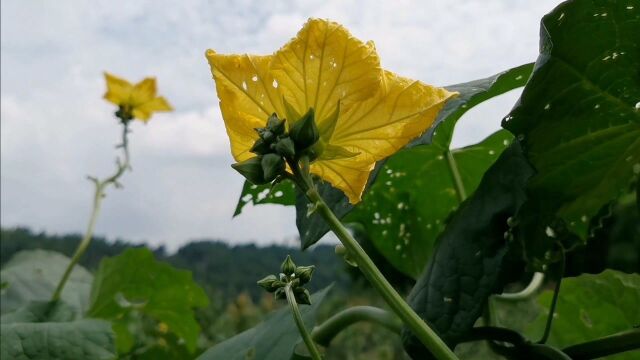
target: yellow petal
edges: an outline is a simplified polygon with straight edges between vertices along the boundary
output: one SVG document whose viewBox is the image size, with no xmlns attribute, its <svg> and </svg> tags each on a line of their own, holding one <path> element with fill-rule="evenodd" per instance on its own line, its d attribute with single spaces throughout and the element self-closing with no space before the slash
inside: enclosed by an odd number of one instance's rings
<svg viewBox="0 0 640 360">
<path fill-rule="evenodd" d="M 265 126 L 268 117 L 275 112 L 281 117 L 286 116 L 278 84 L 269 71 L 269 66 L 272 56 L 234 55 L 220 55 L 209 49 L 206 54 L 216 85 L 217 93 L 220 100 L 220 107 L 227 131 L 230 139 L 232 154 L 237 161 L 243 161 L 254 156 L 249 151 L 257 138 L 257 134 L 254 129 Z"/>
<path fill-rule="evenodd" d="M 385 70 L 384 89 L 371 99 L 355 104 L 348 109 L 339 118 L 330 141 L 332 145 L 348 148 L 356 148 L 361 152 L 369 154 L 375 162 L 391 155 L 399 150 L 430 127 L 447 100 L 457 94 L 441 88 L 431 86 L 421 82 L 398 76 Z"/>
<path fill-rule="evenodd" d="M 353 205 L 360 201 L 370 173 L 373 169 L 375 162 L 365 156 L 351 158 L 345 158 L 330 160 L 318 160 L 311 164 L 310 172 L 329 182 L 334 187 L 342 191 Z"/>
<path fill-rule="evenodd" d="M 156 97 L 145 103 L 141 105 L 134 107 L 132 111 L 133 116 L 138 119 L 143 120 L 145 123 L 150 118 L 153 112 L 161 112 L 172 111 L 173 109 L 164 97 Z"/>
<path fill-rule="evenodd" d="M 372 44 L 365 44 L 352 36 L 343 26 L 326 20 L 310 19 L 299 32 L 296 37 L 274 54 L 271 69 L 287 101 L 298 113 L 303 114 L 310 108 L 314 108 L 318 127 L 333 112 L 339 102 L 345 104 L 366 99 L 374 95 L 380 89 L 382 73 L 378 56 Z"/>
<path fill-rule="evenodd" d="M 121 78 L 115 76 L 106 72 L 104 73 L 107 85 L 107 91 L 104 95 L 104 98 L 110 102 L 119 105 L 126 103 L 128 101 L 133 90 L 133 85 L 127 81 Z"/>
<path fill-rule="evenodd" d="M 155 78 L 146 78 L 135 85 L 131 94 L 130 104 L 134 107 L 148 102 L 154 99 L 156 94 L 156 82 Z"/>
</svg>

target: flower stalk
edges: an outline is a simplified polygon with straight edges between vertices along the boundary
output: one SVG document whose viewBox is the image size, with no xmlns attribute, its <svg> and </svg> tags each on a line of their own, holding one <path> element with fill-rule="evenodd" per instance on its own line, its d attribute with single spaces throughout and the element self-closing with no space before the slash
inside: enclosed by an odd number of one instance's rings
<svg viewBox="0 0 640 360">
<path fill-rule="evenodd" d="M 347 229 L 334 214 L 319 194 L 308 171 L 308 158 L 302 157 L 300 162 L 303 166 L 299 167 L 298 162 L 287 160 L 293 172 L 292 178 L 300 189 L 307 197 L 311 204 L 311 208 L 323 218 L 345 247 L 364 275 L 379 293 L 390 307 L 401 319 L 438 360 L 444 360 L 459 359 L 453 352 L 440 338 L 412 309 L 387 280 L 364 250 Z"/>
<path fill-rule="evenodd" d="M 116 163 L 116 170 L 114 174 L 104 179 L 100 179 L 90 176 L 89 179 L 94 183 L 95 187 L 92 210 L 86 230 L 82 239 L 75 251 L 70 262 L 56 288 L 51 298 L 52 302 L 60 299 L 63 290 L 71 274 L 72 270 L 86 251 L 91 242 L 95 226 L 101 207 L 102 201 L 106 195 L 105 192 L 108 186 L 113 185 L 116 187 L 121 187 L 117 180 L 130 168 L 130 159 L 128 146 L 129 120 L 123 120 L 122 143 L 117 146 L 122 149 L 122 159 L 117 158 Z"/>
<path fill-rule="evenodd" d="M 292 288 L 292 284 L 288 283 L 284 288 L 285 294 L 291 310 L 295 323 L 310 354 L 313 360 L 320 360 L 322 359 L 321 355 L 314 342 L 310 334 L 307 330 L 298 307 L 296 297 Z"/>
</svg>

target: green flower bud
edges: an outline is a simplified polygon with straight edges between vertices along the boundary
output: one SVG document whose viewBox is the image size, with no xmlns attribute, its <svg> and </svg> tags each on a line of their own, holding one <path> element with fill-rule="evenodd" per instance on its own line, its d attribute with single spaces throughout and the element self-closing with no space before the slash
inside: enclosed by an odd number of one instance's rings
<svg viewBox="0 0 640 360">
<path fill-rule="evenodd" d="M 234 170 L 238 171 L 242 175 L 250 182 L 255 185 L 260 185 L 268 183 L 270 181 L 265 180 L 263 168 L 262 163 L 262 156 L 257 156 L 247 160 L 237 163 L 231 165 Z"/>
<path fill-rule="evenodd" d="M 269 292 L 275 292 L 279 287 L 274 285 L 281 282 L 279 282 L 275 275 L 268 275 L 268 276 L 258 281 L 257 284 L 264 289 Z"/>
<path fill-rule="evenodd" d="M 281 266 L 281 272 L 288 276 L 289 276 L 295 273 L 296 267 L 295 263 L 293 261 L 290 256 L 291 255 L 287 255 L 287 257 Z"/>
<path fill-rule="evenodd" d="M 314 119 L 314 110 L 310 109 L 305 115 L 294 124 L 290 130 L 290 136 L 294 142 L 297 150 L 304 150 L 314 145 L 319 139 L 319 132 Z"/>
<path fill-rule="evenodd" d="M 302 288 L 298 288 L 294 289 L 294 293 L 295 299 L 298 304 L 302 304 L 311 305 L 311 300 L 309 291 L 306 289 Z"/>
<path fill-rule="evenodd" d="M 300 280 L 300 285 L 303 285 L 309 282 L 311 279 L 315 266 L 311 265 L 312 266 L 298 266 L 295 271 L 295 274 L 296 278 Z"/>
<path fill-rule="evenodd" d="M 263 155 L 267 154 L 271 152 L 270 145 L 270 144 L 263 139 L 259 137 L 256 141 L 250 150 L 251 152 L 256 154 L 259 155 Z"/>
<path fill-rule="evenodd" d="M 286 129 L 285 124 L 285 120 L 283 119 L 284 120 L 279 119 L 275 113 L 271 115 L 267 121 L 267 129 L 277 135 L 283 135 Z"/>
<path fill-rule="evenodd" d="M 278 154 L 287 158 L 293 158 L 295 155 L 295 146 L 293 140 L 292 141 L 290 137 L 285 137 L 281 139 L 275 144 L 275 150 Z"/>
<path fill-rule="evenodd" d="M 278 175 L 282 174 L 285 170 L 285 163 L 283 159 L 280 155 L 271 153 L 263 156 L 261 161 L 261 165 L 263 173 L 264 179 L 268 182 L 273 181 Z"/>
</svg>

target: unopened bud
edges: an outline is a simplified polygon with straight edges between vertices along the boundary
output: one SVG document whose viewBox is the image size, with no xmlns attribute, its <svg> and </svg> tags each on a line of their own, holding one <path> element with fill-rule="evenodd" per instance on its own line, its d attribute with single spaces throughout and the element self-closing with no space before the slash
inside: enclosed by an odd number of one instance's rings
<svg viewBox="0 0 640 360">
<path fill-rule="evenodd" d="M 281 139 L 275 144 L 275 151 L 280 155 L 289 158 L 293 158 L 295 155 L 295 145 L 293 141 L 290 137 L 285 137 Z"/>
<path fill-rule="evenodd" d="M 295 299 L 298 304 L 302 304 L 311 305 L 311 299 L 310 294 L 308 290 L 303 288 L 296 288 L 295 290 L 294 288 L 294 293 Z"/>
<path fill-rule="evenodd" d="M 295 271 L 295 277 L 299 279 L 300 283 L 300 285 L 303 285 L 309 282 L 315 269 L 315 266 L 311 265 L 312 266 L 298 266 Z"/>
<path fill-rule="evenodd" d="M 295 273 L 296 267 L 295 263 L 293 261 L 290 256 L 291 255 L 287 255 L 287 257 L 281 266 L 281 272 L 288 276 L 289 276 Z"/>
<path fill-rule="evenodd" d="M 283 287 L 279 287 L 274 293 L 274 297 L 276 300 L 285 299 L 286 299 L 286 295 L 285 288 Z"/>
<path fill-rule="evenodd" d="M 250 150 L 251 152 L 256 154 L 259 155 L 264 155 L 271 152 L 270 145 L 270 144 L 263 139 L 259 137 L 255 142 Z"/>
<path fill-rule="evenodd" d="M 273 181 L 276 177 L 284 172 L 285 168 L 285 163 L 283 159 L 280 155 L 271 153 L 263 156 L 261 162 L 262 169 L 264 178 L 267 182 Z"/>
<path fill-rule="evenodd" d="M 290 135 L 294 142 L 297 150 L 304 150 L 314 145 L 319 139 L 319 132 L 314 119 L 314 113 L 313 109 L 309 109 L 309 111 L 290 128 Z"/>
<path fill-rule="evenodd" d="M 274 292 L 279 288 L 276 284 L 282 283 L 274 276 L 276 275 L 270 275 L 258 281 L 257 284 L 264 289 L 269 292 Z"/>
<path fill-rule="evenodd" d="M 257 156 L 247 160 L 237 163 L 231 165 L 234 170 L 238 171 L 242 175 L 250 182 L 255 185 L 260 185 L 268 183 L 270 181 L 265 180 L 261 156 Z"/>
<path fill-rule="evenodd" d="M 267 126 L 268 130 L 269 130 L 276 135 L 280 135 L 284 134 L 285 130 L 285 120 L 283 119 L 284 120 L 279 119 L 275 113 L 271 115 L 267 121 Z"/>
</svg>

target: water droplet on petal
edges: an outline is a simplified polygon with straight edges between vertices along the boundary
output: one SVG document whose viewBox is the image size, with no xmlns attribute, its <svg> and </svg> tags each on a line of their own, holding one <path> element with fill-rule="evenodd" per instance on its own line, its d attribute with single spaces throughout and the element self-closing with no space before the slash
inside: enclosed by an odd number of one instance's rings
<svg viewBox="0 0 640 360">
<path fill-rule="evenodd" d="M 555 232 L 551 227 L 547 226 L 545 229 L 545 234 L 549 237 L 554 238 L 556 237 L 556 233 Z"/>
<path fill-rule="evenodd" d="M 258 81 L 258 77 L 259 76 L 255 75 L 252 77 L 252 81 L 257 82 Z"/>
<path fill-rule="evenodd" d="M 278 88 L 278 84 L 279 85 L 277 80 L 274 79 L 272 83 L 272 85 L 274 88 Z"/>
<path fill-rule="evenodd" d="M 489 155 L 494 155 L 495 153 L 495 151 L 493 150 L 489 150 L 488 154 L 489 152 Z"/>
<path fill-rule="evenodd" d="M 242 88 L 246 91 L 248 88 L 247 84 L 244 80 L 242 83 Z"/>
<path fill-rule="evenodd" d="M 544 110 L 549 110 L 551 106 L 550 103 L 548 103 L 544 106 Z"/>
</svg>

